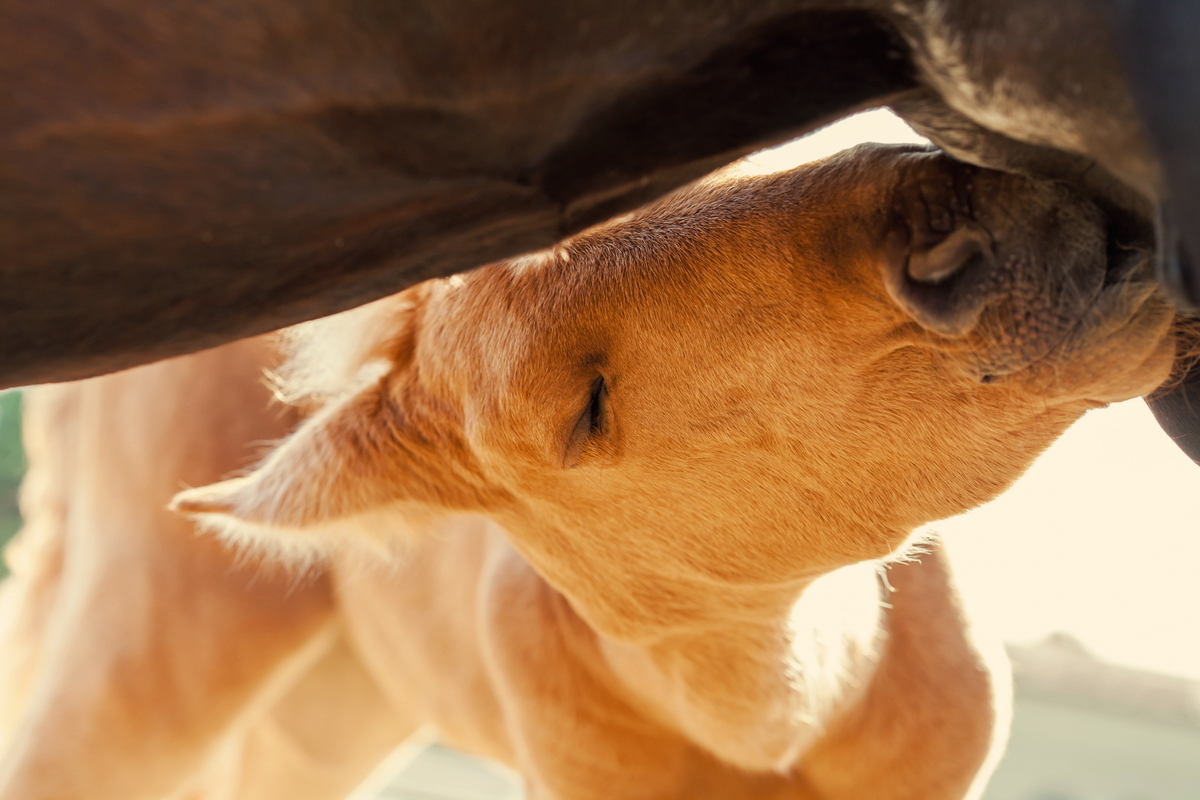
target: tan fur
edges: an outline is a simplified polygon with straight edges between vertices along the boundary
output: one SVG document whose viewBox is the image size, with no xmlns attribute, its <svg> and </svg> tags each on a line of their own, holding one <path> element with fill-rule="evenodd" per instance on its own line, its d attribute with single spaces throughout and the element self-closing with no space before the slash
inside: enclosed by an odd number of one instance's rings
<svg viewBox="0 0 1200 800">
<path fill-rule="evenodd" d="M 171 693 L 143 697 L 179 734 L 170 760 L 142 754 L 146 706 L 127 704 L 113 712 L 126 735 L 67 746 L 45 726 L 95 720 L 105 704 L 43 703 L 43 727 L 18 732 L 0 800 L 161 797 L 169 774 L 194 797 L 294 798 L 296 772 L 328 770 L 304 798 L 339 797 L 384 749 L 420 723 L 435 724 L 446 741 L 519 769 L 532 799 L 955 800 L 977 794 L 1004 737 L 1004 692 L 961 614 L 937 544 L 878 573 L 920 526 L 995 497 L 1084 409 L 1154 389 L 1172 365 L 1171 310 L 1136 268 L 1105 279 L 1105 221 L 1092 204 L 1058 186 L 957 167 L 922 149 L 867 147 L 779 176 L 710 182 L 545 252 L 426 285 L 291 335 L 292 367 L 280 372 L 280 392 L 313 414 L 249 475 L 179 494 L 175 506 L 242 545 L 297 556 L 333 577 L 332 605 L 317 581 L 261 588 L 281 600 L 295 635 L 253 633 L 260 608 L 198 580 L 195 597 L 216 597 L 219 623 L 178 634 L 236 638 L 229 656 L 256 664 L 231 676 L 176 670 L 173 687 L 243 711 L 194 720 Z M 225 416 L 197 403 L 174 441 L 154 419 L 196 395 L 194 380 L 246 393 L 252 369 L 231 370 L 219 351 L 71 387 L 83 398 L 98 394 L 122 427 L 154 433 L 105 462 L 94 450 L 84 464 L 112 478 L 112 503 L 78 511 L 95 526 L 135 511 L 170 529 L 156 509 L 166 494 L 144 491 L 124 470 L 152 458 L 168 481 L 187 480 L 187 447 L 210 438 L 229 443 L 218 471 L 236 469 L 240 443 Z M 922 300 L 902 271 L 938 269 L 949 219 L 996 267 L 953 313 Z M 169 535 L 163 542 L 124 545 L 132 574 L 157 576 L 163 546 L 177 559 L 206 544 Z M 92 642 L 85 637 L 64 655 L 38 655 L 42 665 L 80 670 Z M 54 782 L 37 764 L 65 764 L 74 756 L 89 784 Z M 250 391 L 222 408 L 262 419 L 262 398 Z M 70 442 L 112 435 L 81 413 Z M 142 650 L 140 634 L 118 626 L 106 647 Z M 109 570 L 92 582 L 123 596 L 128 583 Z M 37 681 L 61 693 L 65 681 L 43 668 Z M 164 602 L 161 625 L 178 625 L 172 602 Z M 75 483 L 63 490 L 71 516 L 77 503 Z M 94 626 L 122 619 L 100 608 Z M 161 666 L 137 663 L 151 684 Z"/>
</svg>

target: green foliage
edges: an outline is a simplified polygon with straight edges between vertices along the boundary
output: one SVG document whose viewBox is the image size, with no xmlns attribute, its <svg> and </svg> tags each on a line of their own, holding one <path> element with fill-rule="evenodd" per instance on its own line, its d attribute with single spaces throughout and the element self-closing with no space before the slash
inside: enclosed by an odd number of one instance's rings
<svg viewBox="0 0 1200 800">
<path fill-rule="evenodd" d="M 26 468 L 26 461 L 21 438 L 21 394 L 17 391 L 0 392 L 0 545 L 8 541 L 21 525 L 21 519 L 17 504 L 17 491 Z M 0 574 L 6 573 L 4 566 L 0 561 Z"/>
<path fill-rule="evenodd" d="M 6 486 L 14 482 L 19 482 L 26 468 L 26 463 L 21 440 L 21 404 L 22 396 L 19 391 L 0 392 L 0 480 Z"/>
</svg>

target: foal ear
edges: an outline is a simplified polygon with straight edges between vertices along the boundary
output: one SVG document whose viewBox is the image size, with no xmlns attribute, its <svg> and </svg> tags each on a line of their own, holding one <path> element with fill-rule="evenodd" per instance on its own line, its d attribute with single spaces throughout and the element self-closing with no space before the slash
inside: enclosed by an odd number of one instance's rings
<svg viewBox="0 0 1200 800">
<path fill-rule="evenodd" d="M 404 513 L 440 510 L 469 510 L 479 503 L 480 486 L 463 484 L 462 460 L 470 458 L 455 421 L 442 415 L 430 420 L 427 411 L 396 400 L 386 378 L 318 412 L 268 456 L 260 466 L 247 476 L 181 492 L 172 501 L 171 509 L 197 518 L 201 523 L 231 539 L 269 539 L 284 547 L 314 543 L 320 538 L 383 537 L 405 531 Z"/>
</svg>

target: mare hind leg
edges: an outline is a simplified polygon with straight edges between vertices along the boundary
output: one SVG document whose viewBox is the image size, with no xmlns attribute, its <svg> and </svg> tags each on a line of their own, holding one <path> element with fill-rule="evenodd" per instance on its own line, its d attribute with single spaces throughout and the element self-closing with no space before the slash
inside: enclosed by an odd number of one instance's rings
<svg viewBox="0 0 1200 800">
<path fill-rule="evenodd" d="M 335 630 L 324 653 L 272 708 L 232 736 L 210 764 L 197 787 L 183 796 L 188 800 L 341 800 L 353 792 L 392 751 L 415 731 L 416 725 L 392 708 L 340 630 Z"/>
<path fill-rule="evenodd" d="M 222 736 L 299 674 L 333 618 L 333 598 L 323 574 L 300 581 L 292 573 L 238 560 L 213 539 L 197 536 L 191 523 L 164 509 L 180 485 L 207 483 L 243 466 L 255 456 L 252 443 L 282 436 L 292 422 L 269 407 L 259 375 L 271 352 L 261 341 L 248 341 L 110 376 L 31 391 L 28 396 L 31 472 L 24 560 L 15 559 L 13 581 L 5 591 L 5 637 L 19 645 L 2 653 L 12 732 L 0 769 L 0 799 L 15 800 L 160 800 L 198 770 Z"/>
<path fill-rule="evenodd" d="M 55 448 L 48 439 L 52 436 L 73 437 L 76 418 L 75 394 L 65 386 L 39 387 L 40 403 L 26 403 L 24 415 L 25 448 L 31 465 L 21 487 L 21 503 L 25 526 L 5 548 L 4 557 L 10 575 L 0 586 L 0 753 L 4 750 L 14 734 L 41 666 L 45 631 L 50 625 L 60 588 L 65 555 L 66 486 L 56 478 L 67 470 L 71 456 L 66 448 Z"/>
</svg>

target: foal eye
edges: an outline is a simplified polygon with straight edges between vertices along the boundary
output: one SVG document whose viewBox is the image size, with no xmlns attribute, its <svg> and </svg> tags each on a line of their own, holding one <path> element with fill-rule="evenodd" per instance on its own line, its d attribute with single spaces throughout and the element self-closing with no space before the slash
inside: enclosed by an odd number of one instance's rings
<svg viewBox="0 0 1200 800">
<path fill-rule="evenodd" d="M 603 377 L 598 377 L 591 387 L 590 400 L 584 416 L 587 421 L 588 436 L 603 433 L 604 425 L 605 408 L 607 401 L 607 386 Z"/>
<path fill-rule="evenodd" d="M 574 467 L 579 460 L 583 449 L 589 440 L 606 432 L 607 428 L 607 386 L 603 377 L 598 377 L 591 385 L 587 405 L 577 420 L 568 438 L 564 456 L 564 467 Z"/>
</svg>

